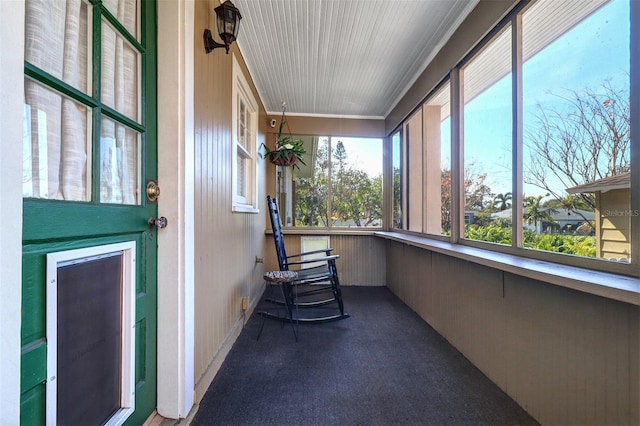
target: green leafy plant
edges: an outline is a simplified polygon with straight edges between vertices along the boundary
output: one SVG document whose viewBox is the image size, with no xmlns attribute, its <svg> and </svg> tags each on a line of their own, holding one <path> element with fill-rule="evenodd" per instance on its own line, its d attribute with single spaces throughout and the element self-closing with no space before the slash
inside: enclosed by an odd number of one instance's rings
<svg viewBox="0 0 640 426">
<path fill-rule="evenodd" d="M 264 151 L 260 153 L 261 158 L 267 158 L 274 164 L 282 166 L 292 166 L 295 168 L 299 168 L 298 163 L 299 162 L 305 165 L 304 156 L 307 153 L 304 147 L 304 143 L 302 139 L 294 139 L 291 134 L 283 135 L 283 129 L 287 123 L 283 110 L 283 115 L 280 124 L 278 133 L 276 139 L 275 149 L 271 149 L 262 142 L 260 149 Z"/>
</svg>

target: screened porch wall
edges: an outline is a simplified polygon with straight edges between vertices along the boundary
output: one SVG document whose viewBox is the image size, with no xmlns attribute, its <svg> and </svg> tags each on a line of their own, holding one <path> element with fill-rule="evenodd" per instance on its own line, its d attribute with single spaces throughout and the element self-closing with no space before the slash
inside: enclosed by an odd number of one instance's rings
<svg viewBox="0 0 640 426">
<path fill-rule="evenodd" d="M 202 39 L 203 28 L 211 28 L 208 9 L 212 2 L 201 0 L 195 2 L 194 66 L 195 162 L 195 215 L 194 219 L 195 237 L 194 257 L 195 265 L 195 302 L 194 371 L 196 402 L 201 398 L 243 326 L 242 298 L 247 296 L 252 307 L 260 296 L 263 266 L 255 263 L 256 256 L 263 257 L 265 244 L 264 227 L 266 218 L 265 209 L 261 209 L 259 214 L 249 213 L 232 213 L 232 149 L 232 54 L 236 57 L 259 103 L 258 120 L 258 144 L 264 141 L 266 114 L 236 44 L 233 44 L 228 55 L 220 48 L 206 55 Z M 259 162 L 258 181 L 260 194 L 264 194 L 265 173 L 263 163 Z"/>
<path fill-rule="evenodd" d="M 387 286 L 485 374 L 542 424 L 621 425 L 639 424 L 640 342 L 640 307 L 514 275 L 502 271 L 400 243 L 388 241 L 386 245 Z"/>
</svg>

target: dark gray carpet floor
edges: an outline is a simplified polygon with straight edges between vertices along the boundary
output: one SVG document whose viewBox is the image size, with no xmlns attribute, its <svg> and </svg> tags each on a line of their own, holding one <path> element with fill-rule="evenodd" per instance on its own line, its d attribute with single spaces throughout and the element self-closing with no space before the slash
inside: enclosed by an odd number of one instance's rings
<svg viewBox="0 0 640 426">
<path fill-rule="evenodd" d="M 297 344 L 289 325 L 283 328 L 275 321 L 267 320 L 259 341 L 255 339 L 263 319 L 255 314 L 250 318 L 205 395 L 193 420 L 192 425 L 526 425 L 537 424 L 529 415 L 385 287 L 342 287 L 346 310 L 352 317 L 337 322 L 300 326 Z"/>
</svg>

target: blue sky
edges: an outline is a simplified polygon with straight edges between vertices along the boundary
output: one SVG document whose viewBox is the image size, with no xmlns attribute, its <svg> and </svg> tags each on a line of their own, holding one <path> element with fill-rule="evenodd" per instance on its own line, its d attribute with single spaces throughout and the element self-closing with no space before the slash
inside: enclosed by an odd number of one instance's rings
<svg viewBox="0 0 640 426">
<path fill-rule="evenodd" d="M 382 175 L 382 170 L 383 146 L 382 139 L 369 138 L 332 137 L 334 145 L 339 141 L 343 141 L 349 163 L 353 166 L 364 171 L 371 177 Z"/>
<path fill-rule="evenodd" d="M 562 109 L 562 103 L 558 95 L 566 94 L 568 90 L 596 89 L 608 78 L 614 83 L 628 85 L 629 53 L 629 28 L 619 23 L 628 21 L 629 0 L 614 0 L 569 32 L 526 62 L 524 66 L 524 122 L 533 124 L 532 113 L 537 102 L 548 108 Z M 487 183 L 495 193 L 511 192 L 511 79 L 508 75 L 466 106 L 470 113 L 465 115 L 465 127 L 470 130 L 465 135 L 465 163 L 474 162 L 476 171 L 488 173 Z M 525 195 L 533 195 L 544 193 L 541 189 L 525 185 Z"/>
</svg>

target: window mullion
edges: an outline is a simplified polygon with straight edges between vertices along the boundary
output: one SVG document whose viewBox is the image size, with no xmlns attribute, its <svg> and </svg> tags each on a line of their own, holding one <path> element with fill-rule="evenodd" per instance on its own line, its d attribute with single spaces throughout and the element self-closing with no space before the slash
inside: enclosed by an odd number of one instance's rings
<svg viewBox="0 0 640 426">
<path fill-rule="evenodd" d="M 630 123 L 630 162 L 631 166 L 630 193 L 630 205 L 632 214 L 630 218 L 631 250 L 631 261 L 636 276 L 640 275 L 640 215 L 635 213 L 640 212 L 640 134 L 640 25 L 640 2 L 630 0 Z"/>
<path fill-rule="evenodd" d="M 251 159 L 252 157 L 250 153 L 245 147 L 240 144 L 236 144 L 238 151 L 244 158 Z"/>
<path fill-rule="evenodd" d="M 132 35 L 128 30 L 106 7 L 101 7 L 101 14 L 110 25 L 129 43 L 137 50 L 141 53 L 145 53 L 146 50 L 142 44 L 136 39 L 135 35 Z"/>
<path fill-rule="evenodd" d="M 386 231 L 393 229 L 393 211 L 394 207 L 393 190 L 393 162 L 392 135 L 389 136 L 383 139 L 383 178 L 383 204 L 382 208 L 383 214 L 382 228 Z"/>
<path fill-rule="evenodd" d="M 47 72 L 25 61 L 24 66 L 24 71 L 25 75 L 40 83 L 57 91 L 74 100 L 81 102 L 91 108 L 97 105 L 96 101 L 91 97 L 67 83 L 53 76 Z"/>
<path fill-rule="evenodd" d="M 463 144 L 463 132 L 464 118 L 462 113 L 463 105 L 462 94 L 464 94 L 462 72 L 460 68 L 456 67 L 451 72 L 451 167 L 450 171 L 451 189 L 451 243 L 458 243 L 464 235 L 464 182 L 463 157 L 464 153 Z"/>
<path fill-rule="evenodd" d="M 522 13 L 516 13 L 512 19 L 512 115 L 512 129 L 513 133 L 512 150 L 512 247 L 523 247 L 523 217 L 521 208 L 523 195 L 523 54 L 522 31 Z"/>
<path fill-rule="evenodd" d="M 92 15 L 92 30 L 91 34 L 92 40 L 92 95 L 99 105 L 93 110 L 92 121 L 92 141 L 91 145 L 92 149 L 91 155 L 92 159 L 92 168 L 91 172 L 92 178 L 92 192 L 91 203 L 99 204 L 100 198 L 101 174 L 99 164 L 101 163 L 100 158 L 100 142 L 102 109 L 100 104 L 101 100 L 101 77 L 102 49 L 101 36 L 102 38 L 101 24 L 102 12 L 101 7 L 94 4 Z"/>
<path fill-rule="evenodd" d="M 402 196 L 401 200 L 402 208 L 402 217 L 403 229 L 409 230 L 409 200 L 411 183 L 409 180 L 410 168 L 409 159 L 408 161 L 409 143 L 410 128 L 407 120 L 403 126 L 402 142 L 401 143 L 402 149 L 401 151 L 402 155 L 401 159 L 402 171 Z"/>
</svg>

